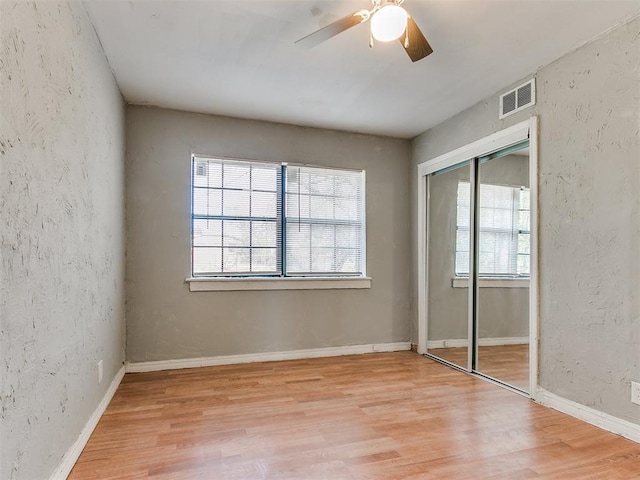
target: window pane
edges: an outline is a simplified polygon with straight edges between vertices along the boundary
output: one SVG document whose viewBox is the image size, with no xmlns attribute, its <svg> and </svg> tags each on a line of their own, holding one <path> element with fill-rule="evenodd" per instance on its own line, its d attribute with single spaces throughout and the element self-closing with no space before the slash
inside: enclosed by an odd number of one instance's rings
<svg viewBox="0 0 640 480">
<path fill-rule="evenodd" d="M 205 159 L 194 159 L 194 167 L 193 178 L 194 186 L 211 187 L 221 187 L 221 176 L 222 166 L 212 161 Z"/>
<path fill-rule="evenodd" d="M 251 251 L 251 266 L 253 272 L 275 272 L 277 269 L 277 250 L 274 248 L 253 248 Z"/>
<path fill-rule="evenodd" d="M 243 189 L 248 190 L 250 186 L 250 164 L 243 164 L 225 163 L 223 166 L 223 184 L 224 188 Z"/>
<path fill-rule="evenodd" d="M 202 188 L 197 188 L 193 190 L 193 213 L 196 215 L 214 216 L 221 215 L 222 211 L 222 194 L 221 190 L 213 190 Z"/>
<path fill-rule="evenodd" d="M 528 231 L 530 230 L 530 212 L 527 210 L 519 210 L 518 215 L 518 228 L 519 230 Z"/>
<path fill-rule="evenodd" d="M 359 212 L 358 210 L 359 206 L 357 201 L 354 201 L 354 198 L 345 197 L 341 197 L 335 199 L 335 218 L 341 220 L 348 220 L 357 221 L 359 216 Z"/>
<path fill-rule="evenodd" d="M 529 189 L 521 188 L 519 194 L 519 208 L 523 210 L 530 210 L 530 191 Z"/>
<path fill-rule="evenodd" d="M 457 207 L 456 214 L 457 218 L 456 223 L 457 227 L 456 234 L 455 271 L 455 275 L 468 275 L 469 271 L 469 263 L 470 235 L 469 231 L 470 225 L 470 204 L 471 200 L 470 196 L 471 190 L 470 182 L 459 181 L 457 191 Z"/>
<path fill-rule="evenodd" d="M 456 247 L 459 251 L 466 252 L 469 250 L 470 234 L 468 230 L 458 230 L 456 233 Z"/>
<path fill-rule="evenodd" d="M 311 259 L 310 255 L 311 249 L 311 242 L 310 225 L 307 224 L 287 223 L 287 253 L 287 270 L 292 273 L 310 272 L 311 268 Z"/>
<path fill-rule="evenodd" d="M 250 222 L 244 221 L 233 221 L 225 220 L 223 224 L 224 246 L 250 246 Z"/>
<path fill-rule="evenodd" d="M 470 206 L 458 206 L 457 211 L 457 225 L 460 227 L 470 228 Z"/>
<path fill-rule="evenodd" d="M 275 221 L 273 222 L 251 222 L 251 245 L 255 247 L 277 247 L 277 225 Z"/>
<path fill-rule="evenodd" d="M 518 261 L 517 259 L 518 267 L 518 273 L 522 275 L 529 275 L 530 273 L 530 256 L 528 255 L 518 255 Z"/>
<path fill-rule="evenodd" d="M 521 251 L 528 252 L 528 245 L 519 235 L 519 231 L 529 231 L 530 212 L 522 206 L 528 207 L 529 199 L 529 190 L 519 186 L 514 187 L 488 184 L 479 184 L 479 215 L 478 219 L 480 234 L 478 241 L 479 255 L 478 262 L 480 274 L 491 274 L 514 275 L 519 273 L 517 253 Z M 468 230 L 469 226 L 469 183 L 461 181 L 458 184 L 458 195 L 455 269 L 457 274 L 462 273 L 467 274 L 469 267 L 468 253 L 465 251 L 469 240 Z"/>
<path fill-rule="evenodd" d="M 223 229 L 224 247 L 230 247 L 234 246 L 241 247 L 249 247 L 251 239 L 251 222 L 245 221 L 235 221 L 225 220 L 223 223 Z"/>
<path fill-rule="evenodd" d="M 328 195 L 333 196 L 334 194 L 334 175 L 323 169 L 310 169 L 309 173 L 310 177 L 310 192 L 316 194 Z"/>
<path fill-rule="evenodd" d="M 206 189 L 193 189 L 193 214 L 200 215 L 208 215 L 208 197 Z"/>
<path fill-rule="evenodd" d="M 360 251 L 362 247 L 361 236 L 363 225 L 363 209 L 361 203 L 363 199 L 364 177 L 361 172 L 357 172 L 305 167 L 289 167 L 287 177 L 287 272 L 292 273 L 329 273 L 333 272 L 358 273 L 362 272 Z"/>
<path fill-rule="evenodd" d="M 334 197 L 311 196 L 309 200 L 310 204 L 310 217 L 317 219 L 334 219 L 334 211 L 333 207 L 334 203 Z"/>
<path fill-rule="evenodd" d="M 500 274 L 512 274 L 516 272 L 515 260 L 512 249 L 512 238 L 511 234 L 496 234 L 495 258 L 494 256 L 495 264 L 491 273 Z M 513 259 L 513 265 L 512 262 L 512 257 Z"/>
<path fill-rule="evenodd" d="M 513 226 L 513 209 L 504 209 L 500 208 L 494 210 L 493 221 L 493 227 L 496 228 L 503 229 L 511 231 Z"/>
<path fill-rule="evenodd" d="M 456 263 L 455 270 L 457 275 L 463 274 L 468 275 L 469 273 L 469 254 L 468 250 L 466 251 L 460 251 L 456 252 Z"/>
<path fill-rule="evenodd" d="M 303 219 L 308 219 L 312 217 L 310 205 L 315 202 L 317 204 L 316 197 L 307 195 L 297 195 L 297 193 L 289 193 L 287 196 L 287 216 L 291 218 L 295 218 L 299 217 Z M 317 215 L 319 207 L 315 205 L 313 213 Z M 314 218 L 324 218 L 322 217 L 314 216 Z"/>
<path fill-rule="evenodd" d="M 500 208 L 485 208 L 481 203 L 480 214 L 480 228 L 487 228 L 507 230 L 511 231 L 513 223 L 513 210 L 507 210 Z"/>
<path fill-rule="evenodd" d="M 273 192 L 277 192 L 278 188 L 278 170 L 272 167 L 263 167 L 254 165 L 252 169 L 252 179 L 251 177 L 252 190 L 264 190 Z"/>
<path fill-rule="evenodd" d="M 482 273 L 494 273 L 495 259 L 495 255 L 493 251 L 485 251 L 479 253 L 479 271 L 482 275 Z"/>
<path fill-rule="evenodd" d="M 286 207 L 287 217 L 292 218 L 299 218 L 299 196 L 294 193 L 287 193 L 286 198 Z"/>
<path fill-rule="evenodd" d="M 281 165 L 230 160 L 194 158 L 192 191 L 194 202 L 193 215 L 216 218 L 192 219 L 192 240 L 194 247 L 217 247 L 209 252 L 201 249 L 194 253 L 194 274 L 210 275 L 230 273 L 280 272 L 279 258 L 278 212 L 282 210 L 278 193 L 281 186 Z M 252 218 L 274 219 L 271 221 L 253 221 Z"/>
<path fill-rule="evenodd" d="M 223 271 L 227 273 L 246 273 L 250 272 L 250 248 L 223 248 Z"/>
<path fill-rule="evenodd" d="M 202 275 L 205 274 L 212 274 L 221 272 L 222 266 L 222 248 L 205 248 L 193 247 L 193 273 Z"/>
<path fill-rule="evenodd" d="M 335 192 L 336 196 L 340 197 L 344 197 L 348 198 L 353 199 L 357 196 L 359 192 L 359 188 L 358 179 L 353 177 L 337 176 L 335 180 Z"/>
<path fill-rule="evenodd" d="M 482 183 L 480 186 L 480 206 L 488 208 L 494 208 L 511 209 L 513 206 L 513 187 L 486 184 Z"/>
<path fill-rule="evenodd" d="M 287 167 L 287 191 L 293 193 L 308 194 L 310 191 L 310 174 L 302 170 L 303 167 L 297 167 Z"/>
<path fill-rule="evenodd" d="M 194 181 L 196 181 L 204 179 L 204 183 L 206 186 L 206 182 L 208 175 L 208 160 L 194 160 L 194 170 L 193 172 L 195 177 Z"/>
<path fill-rule="evenodd" d="M 357 226 L 350 226 L 340 225 L 336 227 L 336 246 L 341 247 L 346 247 L 359 249 L 360 245 L 360 228 Z"/>
<path fill-rule="evenodd" d="M 223 190 L 223 209 L 222 211 L 224 216 L 250 216 L 250 191 L 228 190 Z"/>
<path fill-rule="evenodd" d="M 478 247 L 480 252 L 493 253 L 496 249 L 496 234 L 489 232 L 482 232 L 478 240 Z"/>
<path fill-rule="evenodd" d="M 336 249 L 336 271 L 346 273 L 351 273 L 359 271 L 358 253 L 356 250 L 347 249 Z"/>
<path fill-rule="evenodd" d="M 313 248 L 311 252 L 311 271 L 314 272 L 323 273 L 330 272 L 334 271 L 333 264 L 334 252 L 334 248 Z"/>
<path fill-rule="evenodd" d="M 480 228 L 493 228 L 493 209 L 487 208 L 480 208 L 479 215 L 479 222 Z"/>
<path fill-rule="evenodd" d="M 277 193 L 251 192 L 251 217 L 262 217 L 277 218 Z"/>
<path fill-rule="evenodd" d="M 218 220 L 194 220 L 193 231 L 193 246 L 211 246 L 222 247 L 222 221 Z"/>
<path fill-rule="evenodd" d="M 329 247 L 333 248 L 335 244 L 334 227 L 331 225 L 311 225 L 311 244 L 312 248 L 321 247 Z"/>
<path fill-rule="evenodd" d="M 519 234 L 518 237 L 518 248 L 517 250 L 518 254 L 525 254 L 529 255 L 530 253 L 530 234 Z"/>
</svg>

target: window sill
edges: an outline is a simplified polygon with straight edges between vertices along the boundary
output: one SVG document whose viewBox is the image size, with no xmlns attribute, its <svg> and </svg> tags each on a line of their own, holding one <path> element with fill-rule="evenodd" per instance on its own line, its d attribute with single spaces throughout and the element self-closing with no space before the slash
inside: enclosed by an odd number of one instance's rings
<svg viewBox="0 0 640 480">
<path fill-rule="evenodd" d="M 529 278 L 495 277 L 497 278 L 479 278 L 479 288 L 529 288 Z M 452 288 L 468 288 L 469 278 L 459 277 L 452 278 Z"/>
<path fill-rule="evenodd" d="M 315 290 L 338 289 L 371 289 L 371 278 L 367 277 L 287 277 L 273 278 L 269 277 L 261 278 L 231 278 L 194 277 L 185 279 L 191 292 L 208 291 L 254 291 L 277 290 Z"/>
</svg>

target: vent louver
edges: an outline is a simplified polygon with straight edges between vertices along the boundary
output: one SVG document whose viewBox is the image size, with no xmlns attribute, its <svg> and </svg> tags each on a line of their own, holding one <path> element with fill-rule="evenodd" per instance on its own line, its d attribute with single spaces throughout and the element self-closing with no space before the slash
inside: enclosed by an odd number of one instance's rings
<svg viewBox="0 0 640 480">
<path fill-rule="evenodd" d="M 535 104 L 535 77 L 526 83 L 500 96 L 500 107 L 499 118 L 502 119 L 512 114 L 520 111 L 530 106 Z"/>
</svg>

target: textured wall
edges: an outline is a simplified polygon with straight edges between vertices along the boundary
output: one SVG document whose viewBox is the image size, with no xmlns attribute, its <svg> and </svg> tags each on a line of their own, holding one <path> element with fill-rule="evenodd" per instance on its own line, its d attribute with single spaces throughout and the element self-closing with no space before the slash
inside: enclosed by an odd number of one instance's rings
<svg viewBox="0 0 640 480">
<path fill-rule="evenodd" d="M 637 17 L 537 71 L 538 100 L 535 107 L 498 121 L 498 96 L 491 97 L 416 138 L 412 144 L 414 165 L 488 135 L 537 114 L 540 120 L 539 159 L 540 363 L 540 385 L 552 392 L 579 403 L 640 424 L 640 406 L 630 404 L 630 380 L 640 381 L 640 191 L 640 106 L 640 18 Z M 416 180 L 414 176 L 414 213 L 416 209 Z"/>
<path fill-rule="evenodd" d="M 127 361 L 139 361 L 250 353 L 370 343 L 405 341 L 409 340 L 410 294 L 410 229 L 408 180 L 410 146 L 409 141 L 343 133 L 141 107 L 127 107 Z M 363 290 L 206 292 L 190 292 L 185 280 L 190 274 L 190 152 L 230 157 L 304 163 L 366 170 L 367 220 L 367 274 L 373 278 L 372 289 Z"/>
<path fill-rule="evenodd" d="M 124 355 L 124 113 L 123 102 L 92 27 L 81 4 L 51 3 L 0 2 L 0 161 L 0 213 L 1 217 L 0 318 L 1 325 L 0 428 L 1 450 L 0 479 L 35 480 L 48 478 L 94 411 L 122 363 Z M 104 381 L 98 386 L 96 362 L 104 361 Z"/>
</svg>

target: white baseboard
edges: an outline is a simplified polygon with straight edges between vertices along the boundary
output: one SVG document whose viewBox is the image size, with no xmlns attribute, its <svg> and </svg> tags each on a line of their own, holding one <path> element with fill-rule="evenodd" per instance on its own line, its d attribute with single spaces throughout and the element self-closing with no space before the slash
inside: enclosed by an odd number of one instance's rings
<svg viewBox="0 0 640 480">
<path fill-rule="evenodd" d="M 459 348 L 468 346 L 468 339 L 447 339 L 445 340 L 431 340 L 427 341 L 427 349 L 448 348 Z"/>
<path fill-rule="evenodd" d="M 49 480 L 66 480 L 83 450 L 85 446 L 116 391 L 125 374 L 125 369 L 123 365 L 117 373 L 101 401 L 85 425 L 76 441 L 71 446 L 62 458 L 61 462 L 51 476 Z"/>
<path fill-rule="evenodd" d="M 616 417 L 559 396 L 548 391 L 538 386 L 537 392 L 536 401 L 542 405 L 549 407 L 584 421 L 600 428 L 619 435 L 638 443 L 640 443 L 640 425 Z"/>
<path fill-rule="evenodd" d="M 479 346 L 497 346 L 506 345 L 529 344 L 529 337 L 497 337 L 495 338 L 479 338 Z M 427 349 L 446 348 L 451 348 L 468 347 L 468 339 L 447 339 L 445 340 L 431 340 L 427 342 Z"/>
<path fill-rule="evenodd" d="M 379 352 L 386 352 L 411 350 L 411 342 L 397 342 L 391 343 L 357 345 L 297 350 L 220 356 L 153 361 L 125 363 L 126 373 L 133 373 L 177 369 L 234 364 L 314 358 L 338 356 Z"/>
</svg>

